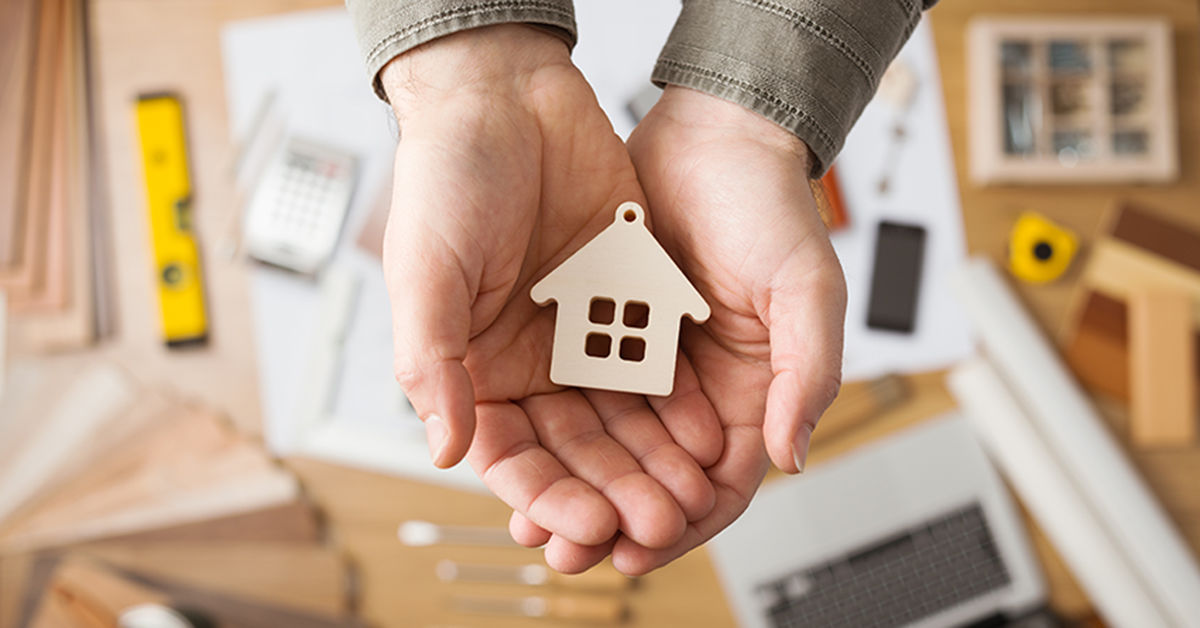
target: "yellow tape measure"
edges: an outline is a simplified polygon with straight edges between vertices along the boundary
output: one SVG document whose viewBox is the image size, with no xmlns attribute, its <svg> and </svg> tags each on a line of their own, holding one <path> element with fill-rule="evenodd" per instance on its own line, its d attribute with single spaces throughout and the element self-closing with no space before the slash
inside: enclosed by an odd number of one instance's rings
<svg viewBox="0 0 1200 628">
<path fill-rule="evenodd" d="M 207 321 L 198 248 L 191 226 L 191 192 L 182 106 L 178 98 L 171 95 L 156 94 L 140 97 L 135 105 L 145 179 L 146 199 L 160 304 L 162 329 L 166 343 L 173 346 L 203 342 L 207 336 Z"/>
</svg>

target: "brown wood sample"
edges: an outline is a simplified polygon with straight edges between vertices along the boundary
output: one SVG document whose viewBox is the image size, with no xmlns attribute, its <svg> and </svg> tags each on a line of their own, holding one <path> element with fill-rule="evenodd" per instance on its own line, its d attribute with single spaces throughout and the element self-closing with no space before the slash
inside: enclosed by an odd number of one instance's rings
<svg viewBox="0 0 1200 628">
<path fill-rule="evenodd" d="M 1108 234 L 1119 240 L 1152 252 L 1171 261 L 1200 273 L 1200 234 L 1177 222 L 1168 220 L 1148 210 L 1126 204 L 1119 208 L 1108 229 Z"/>
<path fill-rule="evenodd" d="M 48 227 L 46 207 L 51 184 L 55 117 L 55 106 L 62 84 L 63 39 L 65 22 L 64 0 L 48 0 L 40 4 L 37 33 L 31 115 L 28 120 L 30 136 L 26 189 L 27 193 L 22 197 L 24 218 L 20 235 L 20 253 L 15 263 L 9 267 L 0 268 L 0 288 L 8 292 L 10 307 L 18 307 L 40 289 L 43 280 L 46 232 Z"/>
<path fill-rule="evenodd" d="M 38 3 L 34 0 L 8 0 L 0 5 L 0 269 L 14 264 L 19 253 L 20 240 L 16 237 L 22 226 L 24 178 L 28 145 L 28 121 L 32 78 L 34 37 Z"/>
<path fill-rule="evenodd" d="M 1131 349 L 1130 389 L 1132 394 L 1131 415 L 1131 435 L 1136 443 L 1146 446 L 1183 446 L 1195 443 L 1197 432 L 1195 369 L 1195 344 L 1193 340 L 1192 312 L 1194 297 L 1186 293 L 1150 289 L 1135 293 L 1129 301 L 1129 342 Z"/>
<path fill-rule="evenodd" d="M 51 225 L 48 244 L 45 288 L 40 295 L 20 308 L 28 314 L 13 321 L 17 331 L 14 350 L 24 353 L 77 349 L 90 344 L 96 335 L 93 277 L 95 259 L 92 234 L 93 203 L 90 197 L 91 156 L 86 49 L 85 0 L 68 0 L 68 19 L 66 41 L 63 111 L 60 126 L 62 157 L 56 160 Z"/>
<path fill-rule="evenodd" d="M 253 511 L 111 537 L 106 541 L 133 542 L 179 542 L 210 541 L 291 543 L 295 544 L 318 543 L 322 538 L 320 516 L 314 505 L 303 499 Z"/>
<path fill-rule="evenodd" d="M 1118 401 L 1128 403 L 1130 399 L 1129 381 L 1130 373 L 1129 361 L 1127 308 L 1124 302 L 1094 291 L 1084 291 L 1080 296 L 1080 304 L 1075 308 L 1077 313 L 1063 335 L 1063 350 L 1065 359 L 1073 372 L 1087 388 L 1093 392 L 1106 395 Z M 1193 369 L 1196 374 L 1193 385 L 1200 388 L 1200 352 L 1197 353 Z M 1193 331 L 1193 343 L 1200 343 L 1200 329 Z"/>
<path fill-rule="evenodd" d="M 234 433 L 223 421 L 202 407 L 178 409 L 174 420 L 165 420 L 71 482 L 37 502 L 4 530 L 0 546 L 19 549 L 51 546 L 130 533 L 253 511 L 296 501 L 299 489 L 294 478 L 275 464 L 260 446 Z"/>
<path fill-rule="evenodd" d="M 65 626 L 85 628 L 108 628 L 117 625 L 117 620 L 123 610 L 136 605 L 149 603 L 165 604 L 169 601 L 165 595 L 122 577 L 90 561 L 77 557 L 69 557 L 60 562 L 52 577 L 30 624 L 34 628 L 61 628 Z"/>
<path fill-rule="evenodd" d="M 347 587 L 348 565 L 340 554 L 323 546 L 282 543 L 202 541 L 204 542 L 101 543 L 80 548 L 80 553 L 125 571 L 217 594 L 233 596 L 260 603 L 331 616 L 343 614 L 348 610 Z"/>
</svg>

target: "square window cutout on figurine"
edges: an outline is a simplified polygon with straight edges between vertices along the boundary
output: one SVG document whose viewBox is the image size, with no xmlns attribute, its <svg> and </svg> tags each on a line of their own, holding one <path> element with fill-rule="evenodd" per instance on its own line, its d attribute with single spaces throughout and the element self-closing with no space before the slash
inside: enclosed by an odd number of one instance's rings
<svg viewBox="0 0 1200 628">
<path fill-rule="evenodd" d="M 662 396 L 669 395 L 673 388 L 681 316 L 702 324 L 710 315 L 710 307 L 645 226 L 645 210 L 634 201 L 620 204 L 612 223 L 532 287 L 530 296 L 538 304 L 558 303 L 549 378 L 556 384 Z"/>
</svg>

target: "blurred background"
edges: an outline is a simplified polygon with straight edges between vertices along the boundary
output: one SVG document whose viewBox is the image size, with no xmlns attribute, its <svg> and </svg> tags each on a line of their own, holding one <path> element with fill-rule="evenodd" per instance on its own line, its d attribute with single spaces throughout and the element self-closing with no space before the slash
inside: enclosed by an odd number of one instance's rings
<svg viewBox="0 0 1200 628">
<path fill-rule="evenodd" d="M 815 432 L 808 471 L 796 478 L 773 472 L 744 517 L 706 546 L 636 581 L 603 564 L 580 576 L 561 577 L 507 537 L 508 510 L 465 467 L 434 471 L 420 423 L 391 375 L 390 312 L 378 263 L 397 131 L 389 109 L 371 91 L 344 6 L 324 0 L 4 0 L 0 19 L 0 628 L 12 626 L 959 626 L 1200 626 L 1200 479 L 1196 331 L 1200 318 L 1200 4 L 1194 0 L 946 0 L 928 13 L 890 69 L 818 192 L 849 285 L 844 389 Z M 573 55 L 623 138 L 658 98 L 647 77 L 680 7 L 674 0 L 577 2 L 580 43 Z"/>
</svg>

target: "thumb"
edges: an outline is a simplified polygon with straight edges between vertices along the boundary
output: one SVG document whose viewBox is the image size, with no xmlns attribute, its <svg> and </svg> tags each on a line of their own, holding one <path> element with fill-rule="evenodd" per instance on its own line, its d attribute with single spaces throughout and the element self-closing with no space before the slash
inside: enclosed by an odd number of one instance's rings
<svg viewBox="0 0 1200 628">
<path fill-rule="evenodd" d="M 428 237 L 428 226 L 415 226 L 415 230 L 403 229 L 404 237 L 391 237 L 394 227 L 389 220 L 388 233 L 385 237 L 384 268 L 392 310 L 395 376 L 424 424 L 432 460 L 440 468 L 452 467 L 464 457 L 471 443 L 475 427 L 474 390 L 472 381 L 464 365 L 469 337 L 471 293 L 460 260 L 444 245 L 437 245 L 438 238 Z"/>
<path fill-rule="evenodd" d="M 830 250 L 818 267 L 776 274 L 769 306 L 768 321 L 773 376 L 768 392 L 763 431 L 766 448 L 773 463 L 786 473 L 803 472 L 812 433 L 821 415 L 833 401 L 840 389 L 846 296 L 845 282 L 836 258 Z"/>
</svg>

